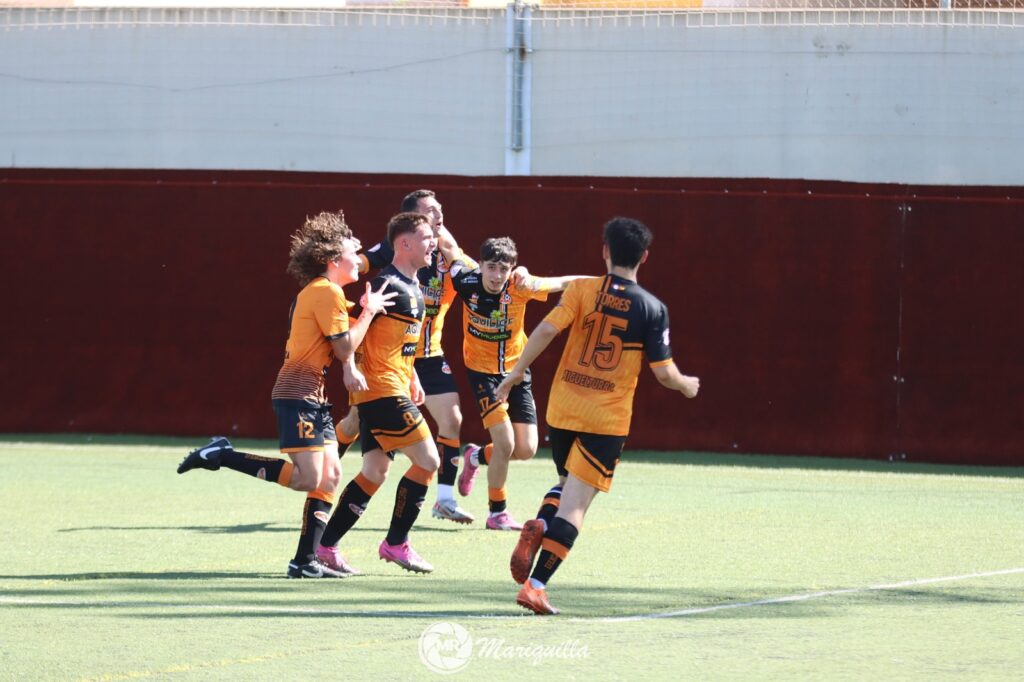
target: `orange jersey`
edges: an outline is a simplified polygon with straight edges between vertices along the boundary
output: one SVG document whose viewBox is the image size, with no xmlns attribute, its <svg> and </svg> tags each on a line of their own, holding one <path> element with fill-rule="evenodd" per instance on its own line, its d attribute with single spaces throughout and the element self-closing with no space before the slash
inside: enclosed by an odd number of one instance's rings
<svg viewBox="0 0 1024 682">
<path fill-rule="evenodd" d="M 293 303 L 289 315 L 289 336 L 286 344 L 285 359 L 277 377 L 272 393 L 272 398 L 301 399 L 322 403 L 326 401 L 324 388 L 326 372 L 334 356 L 331 342 L 348 333 L 349 327 L 348 305 L 341 287 L 319 276 L 303 288 Z"/>
<path fill-rule="evenodd" d="M 386 280 L 389 284 L 384 293 L 395 292 L 399 295 L 390 300 L 395 304 L 388 308 L 386 314 L 382 313 L 374 317 L 355 356 L 357 366 L 366 378 L 368 390 L 350 393 L 350 403 L 355 405 L 384 397 L 409 396 L 416 348 L 419 340 L 424 312 L 423 298 L 416 281 L 404 277 L 397 269 L 390 265 L 383 269 L 371 282 L 372 290 L 377 291 Z"/>
<path fill-rule="evenodd" d="M 417 278 L 424 301 L 424 317 L 421 337 L 416 348 L 416 358 L 425 358 L 443 355 L 441 340 L 445 316 L 456 296 L 449 271 L 450 265 L 439 250 L 434 252 L 430 266 L 422 268 L 417 272 Z M 366 273 L 372 268 L 384 268 L 394 256 L 392 246 L 386 242 L 380 242 L 367 250 L 367 254 L 360 254 L 362 262 L 359 272 Z M 459 262 L 475 268 L 477 263 L 461 253 Z"/>
<path fill-rule="evenodd" d="M 550 426 L 573 431 L 618 436 L 628 435 L 635 389 L 644 357 L 652 368 L 671 363 L 668 310 L 665 305 L 635 282 L 613 275 L 582 279 L 570 283 L 557 306 L 546 316 L 545 321 L 562 330 L 569 328 L 569 335 L 554 378 L 547 409 L 547 421 Z"/>
<path fill-rule="evenodd" d="M 499 293 L 488 293 L 484 287 L 479 268 L 460 267 L 460 263 L 455 263 L 452 269 L 452 279 L 455 290 L 463 301 L 464 317 L 464 334 L 463 351 L 465 368 L 481 373 L 502 375 L 512 368 L 520 356 L 527 340 L 525 332 L 525 309 L 529 300 L 546 300 L 548 293 L 554 286 L 554 278 L 529 277 L 523 286 L 518 286 L 509 281 Z"/>
</svg>

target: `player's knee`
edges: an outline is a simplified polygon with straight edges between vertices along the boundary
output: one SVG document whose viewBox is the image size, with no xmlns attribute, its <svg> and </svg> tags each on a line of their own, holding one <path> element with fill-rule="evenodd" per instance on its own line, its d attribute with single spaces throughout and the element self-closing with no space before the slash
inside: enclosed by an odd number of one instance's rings
<svg viewBox="0 0 1024 682">
<path fill-rule="evenodd" d="M 526 444 L 519 444 L 517 443 L 511 455 L 511 459 L 521 461 L 528 460 L 535 456 L 537 450 L 536 445 Z"/>
<path fill-rule="evenodd" d="M 296 473 L 292 476 L 291 487 L 298 491 L 309 492 L 317 489 L 319 483 L 318 478 L 317 471 L 313 470 L 304 470 L 296 469 Z"/>
<path fill-rule="evenodd" d="M 341 431 L 346 434 L 352 434 L 357 432 L 358 428 L 358 410 L 352 409 L 344 416 L 340 423 Z"/>
<path fill-rule="evenodd" d="M 380 485 L 385 482 L 390 468 L 389 463 L 368 461 L 364 460 L 363 466 L 361 472 L 363 476 L 375 484 Z"/>
<path fill-rule="evenodd" d="M 433 472 L 438 471 L 440 464 L 440 459 L 438 454 L 436 451 L 428 454 L 418 466 L 428 471 Z"/>
<path fill-rule="evenodd" d="M 331 492 L 337 490 L 342 476 L 342 469 L 340 465 L 332 466 L 325 469 L 322 482 L 320 487 L 323 489 Z"/>
</svg>

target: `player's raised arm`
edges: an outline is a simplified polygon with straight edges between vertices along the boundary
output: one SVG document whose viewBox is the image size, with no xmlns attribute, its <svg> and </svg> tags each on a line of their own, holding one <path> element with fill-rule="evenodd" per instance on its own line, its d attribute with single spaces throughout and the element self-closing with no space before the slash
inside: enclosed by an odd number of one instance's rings
<svg viewBox="0 0 1024 682">
<path fill-rule="evenodd" d="M 700 382 L 699 378 L 682 374 L 674 362 L 670 362 L 667 364 L 652 366 L 652 370 L 660 384 L 670 389 L 681 392 L 686 398 L 694 398 L 698 393 Z"/>
</svg>

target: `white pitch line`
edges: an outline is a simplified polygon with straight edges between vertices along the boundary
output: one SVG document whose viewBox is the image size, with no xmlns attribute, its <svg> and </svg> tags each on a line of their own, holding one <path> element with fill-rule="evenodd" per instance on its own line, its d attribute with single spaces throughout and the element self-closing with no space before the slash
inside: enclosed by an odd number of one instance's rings
<svg viewBox="0 0 1024 682">
<path fill-rule="evenodd" d="M 755 601 L 725 604 L 707 607 L 687 609 L 678 611 L 598 619 L 604 622 L 625 622 L 680 617 L 703 614 L 732 609 L 806 601 L 827 597 L 898 589 L 908 587 L 989 577 L 1012 574 L 1024 573 L 1024 567 L 1002 570 L 961 575 L 911 580 L 895 583 L 855 588 L 850 588 L 792 595 Z"/>
<path fill-rule="evenodd" d="M 44 599 L 0 596 L 0 605 L 17 606 L 129 608 L 150 607 L 198 611 L 256 613 L 284 616 L 353 616 L 443 620 L 448 619 L 487 620 L 521 620 L 529 615 L 473 614 L 462 612 L 370 611 L 347 611 L 331 609 L 219 604 L 156 604 L 152 602 L 48 600 Z M 888 584 L 796 594 L 755 601 L 730 603 L 668 612 L 650 613 L 631 616 L 588 618 L 568 618 L 572 621 L 618 623 L 682 617 L 735 609 L 806 601 L 834 596 L 899 589 L 908 587 L 1024 573 L 1024 567 L 1001 570 L 932 578 L 918 579 Z"/>
</svg>

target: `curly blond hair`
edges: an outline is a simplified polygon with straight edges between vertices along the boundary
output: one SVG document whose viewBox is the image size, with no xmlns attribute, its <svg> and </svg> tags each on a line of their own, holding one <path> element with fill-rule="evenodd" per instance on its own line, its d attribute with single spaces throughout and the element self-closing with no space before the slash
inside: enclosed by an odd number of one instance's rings
<svg viewBox="0 0 1024 682">
<path fill-rule="evenodd" d="M 345 222 L 343 211 L 333 212 L 322 212 L 312 217 L 307 217 L 303 226 L 291 236 L 290 259 L 286 271 L 293 276 L 304 286 L 325 271 L 327 262 L 339 256 L 342 252 L 344 239 L 352 237 L 352 232 Z"/>
</svg>

